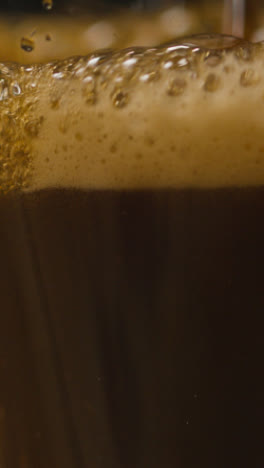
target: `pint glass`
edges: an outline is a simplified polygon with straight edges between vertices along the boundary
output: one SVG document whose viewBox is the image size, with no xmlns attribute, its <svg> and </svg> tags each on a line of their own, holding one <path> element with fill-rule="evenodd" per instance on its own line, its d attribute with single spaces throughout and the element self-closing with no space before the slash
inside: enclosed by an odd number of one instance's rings
<svg viewBox="0 0 264 468">
<path fill-rule="evenodd" d="M 7 468 L 259 468 L 264 464 L 263 442 L 264 390 L 263 366 L 264 254 L 264 145 L 263 138 L 264 94 L 264 50 L 262 44 L 253 44 L 229 36 L 202 35 L 189 37 L 156 47 L 95 52 L 89 55 L 38 65 L 0 64 L 0 117 L 0 467 Z"/>
</svg>

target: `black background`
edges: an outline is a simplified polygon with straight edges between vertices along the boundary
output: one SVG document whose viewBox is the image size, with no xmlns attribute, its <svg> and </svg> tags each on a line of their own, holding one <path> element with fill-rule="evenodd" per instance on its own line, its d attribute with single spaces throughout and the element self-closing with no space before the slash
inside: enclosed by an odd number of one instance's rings
<svg viewBox="0 0 264 468">
<path fill-rule="evenodd" d="M 56 13 L 87 9 L 92 11 L 101 10 L 105 11 L 123 7 L 129 7 L 139 9 L 150 9 L 159 7 L 168 4 L 174 3 L 175 4 L 180 3 L 184 0 L 110 0 L 54 0 L 52 12 Z M 36 13 L 45 12 L 45 10 L 42 5 L 42 0 L 0 0 L 0 11 L 28 13 L 29 12 Z M 50 12 L 46 12 L 48 15 Z"/>
</svg>

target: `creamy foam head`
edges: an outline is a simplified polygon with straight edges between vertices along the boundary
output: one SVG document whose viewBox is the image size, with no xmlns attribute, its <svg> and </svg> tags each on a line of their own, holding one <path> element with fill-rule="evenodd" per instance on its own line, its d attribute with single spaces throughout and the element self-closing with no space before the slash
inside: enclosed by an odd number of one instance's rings
<svg viewBox="0 0 264 468">
<path fill-rule="evenodd" d="M 264 46 L 260 44 L 253 45 L 231 37 L 209 36 L 194 36 L 172 43 L 149 49 L 135 48 L 112 52 L 106 51 L 37 66 L 1 65 L 0 93 L 1 105 L 0 116 L 1 162 L 0 181 L 2 190 L 16 189 L 33 190 L 56 187 L 120 189 L 159 187 L 205 187 L 264 185 L 264 139 L 263 135 L 264 97 Z"/>
</svg>

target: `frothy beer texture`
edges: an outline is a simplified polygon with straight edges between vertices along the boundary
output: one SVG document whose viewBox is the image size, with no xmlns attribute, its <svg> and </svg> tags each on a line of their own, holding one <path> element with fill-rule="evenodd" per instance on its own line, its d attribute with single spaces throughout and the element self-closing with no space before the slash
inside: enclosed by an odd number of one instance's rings
<svg viewBox="0 0 264 468">
<path fill-rule="evenodd" d="M 241 186 L 260 185 L 264 183 L 264 153 L 263 130 L 264 96 L 264 44 L 252 44 L 232 37 L 200 35 L 152 48 L 132 48 L 114 51 L 100 51 L 85 57 L 75 57 L 62 61 L 30 66 L 10 64 L 1 64 L 0 98 L 1 102 L 1 165 L 0 182 L 2 191 L 17 189 L 29 191 L 53 187 L 92 189 L 103 188 L 108 189 Z"/>
<path fill-rule="evenodd" d="M 259 468 L 264 466 L 262 421 L 264 417 L 263 338 L 264 224 L 261 220 L 264 209 L 264 44 L 253 44 L 228 36 L 188 36 L 157 47 L 94 52 L 90 55 L 36 65 L 2 64 L 0 78 L 0 308 L 0 466 L 8 468 L 173 468 Z"/>
</svg>

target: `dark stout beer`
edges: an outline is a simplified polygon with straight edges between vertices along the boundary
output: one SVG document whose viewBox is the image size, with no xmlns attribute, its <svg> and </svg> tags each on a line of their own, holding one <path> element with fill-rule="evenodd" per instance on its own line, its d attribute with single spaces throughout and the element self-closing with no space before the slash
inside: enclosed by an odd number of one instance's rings
<svg viewBox="0 0 264 468">
<path fill-rule="evenodd" d="M 264 55 L 262 48 L 230 39 L 197 37 L 152 50 L 135 49 L 107 55 L 97 55 L 36 68 L 15 82 L 11 69 L 12 80 L 22 89 L 20 96 L 12 96 L 3 111 L 2 126 L 8 125 L 13 137 L 9 147 L 4 146 L 2 185 L 4 189 L 0 202 L 1 280 L 0 356 L 1 360 L 0 412 L 1 462 L 4 467 L 173 468 L 262 466 L 264 459 L 262 448 L 263 390 L 263 322 L 264 208 L 264 172 L 262 70 Z M 10 127 L 10 111 L 20 126 Z"/>
</svg>

